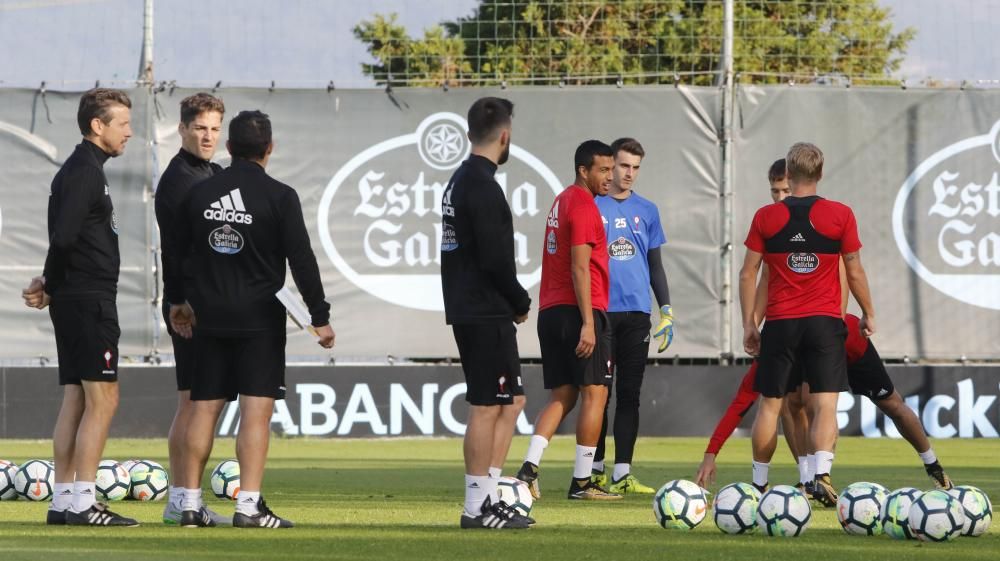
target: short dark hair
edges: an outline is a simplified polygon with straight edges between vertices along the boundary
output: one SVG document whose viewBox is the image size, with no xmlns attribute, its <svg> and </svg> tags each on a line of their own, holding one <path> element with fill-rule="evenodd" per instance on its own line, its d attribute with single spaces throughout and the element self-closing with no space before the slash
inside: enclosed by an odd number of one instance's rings
<svg viewBox="0 0 1000 561">
<path fill-rule="evenodd" d="M 784 157 L 773 162 L 768 171 L 768 181 L 772 184 L 780 180 L 785 179 L 786 175 L 786 161 Z"/>
<path fill-rule="evenodd" d="M 469 138 L 474 145 L 493 140 L 498 129 L 510 125 L 513 114 L 513 103 L 506 99 L 495 97 L 485 97 L 477 100 L 470 108 L 468 114 Z"/>
<path fill-rule="evenodd" d="M 225 106 L 221 99 L 204 92 L 199 92 L 183 99 L 180 103 L 180 121 L 186 126 L 190 124 L 193 120 L 203 113 L 210 112 L 217 112 L 223 115 L 225 114 Z"/>
<path fill-rule="evenodd" d="M 621 150 L 644 159 L 645 152 L 641 144 L 636 139 L 628 137 L 624 137 L 616 140 L 611 144 L 611 148 L 615 157 Z"/>
<path fill-rule="evenodd" d="M 80 100 L 77 116 L 79 129 L 84 137 L 92 134 L 91 122 L 94 118 L 98 118 L 105 124 L 109 124 L 111 120 L 111 110 L 114 105 L 121 105 L 127 108 L 131 108 L 132 104 L 128 96 L 124 91 L 106 88 L 94 88 L 84 93 Z"/>
<path fill-rule="evenodd" d="M 614 152 L 610 146 L 598 140 L 587 140 L 580 144 L 576 150 L 574 158 L 574 173 L 577 173 L 580 167 L 589 169 L 593 164 L 594 156 L 601 156 L 614 157 Z"/>
<path fill-rule="evenodd" d="M 233 158 L 239 158 L 255 160 L 260 160 L 265 156 L 272 140 L 272 134 L 271 123 L 267 115 L 258 110 L 242 111 L 232 119 L 229 125 L 229 136 L 228 143 L 230 152 Z"/>
</svg>

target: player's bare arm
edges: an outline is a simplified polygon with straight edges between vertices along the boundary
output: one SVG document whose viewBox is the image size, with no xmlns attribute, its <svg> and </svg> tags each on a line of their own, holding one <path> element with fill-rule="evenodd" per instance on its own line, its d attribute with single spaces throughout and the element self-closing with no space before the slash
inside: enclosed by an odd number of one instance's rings
<svg viewBox="0 0 1000 561">
<path fill-rule="evenodd" d="M 766 264 L 762 264 L 760 274 L 759 282 L 758 282 L 755 296 L 753 316 L 755 325 L 759 327 L 766 317 L 766 312 L 768 291 L 769 273 L 769 269 Z"/>
<path fill-rule="evenodd" d="M 578 357 L 585 358 L 590 357 L 596 344 L 596 338 L 591 299 L 590 259 L 592 251 L 591 246 L 584 244 L 571 247 L 571 270 L 574 288 L 582 320 L 580 340 L 575 352 Z"/>
<path fill-rule="evenodd" d="M 761 268 L 763 254 L 748 249 L 740 272 L 739 283 L 741 310 L 744 333 L 744 351 L 755 357 L 760 352 L 760 333 L 754 318 L 754 311 L 756 300 L 758 270 Z"/>
<path fill-rule="evenodd" d="M 875 315 L 866 273 L 861 263 L 860 252 L 852 252 L 842 256 L 848 287 L 861 308 L 862 314 L 860 327 L 863 334 L 868 338 L 876 332 Z"/>
</svg>

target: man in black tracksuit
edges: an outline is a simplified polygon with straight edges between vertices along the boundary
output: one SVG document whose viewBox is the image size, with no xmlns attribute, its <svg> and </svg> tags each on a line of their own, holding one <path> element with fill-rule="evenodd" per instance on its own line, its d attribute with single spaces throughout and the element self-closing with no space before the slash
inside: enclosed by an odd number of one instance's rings
<svg viewBox="0 0 1000 561">
<path fill-rule="evenodd" d="M 472 154 L 455 172 L 443 194 L 442 207 L 441 271 L 446 322 L 452 325 L 467 384 L 466 400 L 471 404 L 464 443 L 466 474 L 465 508 L 460 520 L 461 528 L 526 528 L 532 522 L 498 501 L 497 483 L 524 400 L 514 322 L 521 323 L 526 320 L 531 298 L 517 280 L 514 258 L 512 215 L 504 194 L 493 177 L 498 165 L 508 161 L 513 103 L 501 98 L 481 98 L 470 108 L 468 118 Z"/>
<path fill-rule="evenodd" d="M 119 328 L 116 301 L 120 264 L 117 220 L 103 166 L 109 158 L 121 155 L 130 136 L 130 100 L 123 91 L 95 88 L 81 97 L 77 118 L 83 138 L 52 181 L 48 207 L 49 248 L 42 277 L 35 278 L 23 293 L 26 305 L 40 309 L 48 306 L 54 329 L 63 399 L 53 436 L 53 451 L 56 474 L 53 500 L 47 514 L 47 524 L 100 526 L 138 526 L 135 520 L 117 515 L 96 501 L 96 474 L 119 398 L 117 379 Z"/>
<path fill-rule="evenodd" d="M 171 304 L 170 318 L 173 329 L 182 336 L 190 337 L 195 326 L 196 367 L 190 393 L 194 410 L 188 427 L 185 477 L 190 487 L 183 491 L 181 525 L 189 527 L 211 526 L 215 523 L 202 512 L 200 479 L 211 451 L 215 426 L 225 403 L 239 397 L 241 421 L 236 450 L 241 470 L 241 487 L 232 524 L 238 527 L 290 528 L 293 524 L 270 511 L 260 495 L 274 400 L 284 398 L 285 336 L 286 314 L 275 294 L 285 285 L 286 260 L 310 313 L 312 325 L 323 348 L 332 348 L 335 335 L 329 323 L 329 309 L 296 191 L 268 176 L 264 171 L 273 148 L 269 118 L 259 111 L 243 111 L 230 122 L 227 146 L 233 158 L 232 166 L 193 187 L 176 212 L 175 248 L 164 255 L 165 296 Z M 189 288 L 183 280 L 182 260 L 187 256 L 195 274 Z"/>
<path fill-rule="evenodd" d="M 173 252 L 176 212 L 193 185 L 222 171 L 222 167 L 210 161 L 215 153 L 225 110 L 222 100 L 206 93 L 196 93 L 180 101 L 180 120 L 178 131 L 182 146 L 160 177 L 155 196 L 155 210 L 163 252 Z M 184 479 L 184 455 L 187 445 L 186 433 L 191 414 L 190 391 L 196 357 L 193 340 L 184 338 L 175 333 L 167 320 L 167 329 L 172 341 L 178 394 L 178 404 L 168 435 L 168 441 L 171 483 L 163 514 L 163 521 L 168 524 L 179 524 L 182 512 L 183 488 L 194 487 Z M 189 259 L 184 258 L 181 263 L 185 283 L 191 287 L 194 276 Z M 205 514 L 220 525 L 231 520 L 205 508 Z M 163 298 L 163 318 L 169 318 L 170 302 Z"/>
</svg>

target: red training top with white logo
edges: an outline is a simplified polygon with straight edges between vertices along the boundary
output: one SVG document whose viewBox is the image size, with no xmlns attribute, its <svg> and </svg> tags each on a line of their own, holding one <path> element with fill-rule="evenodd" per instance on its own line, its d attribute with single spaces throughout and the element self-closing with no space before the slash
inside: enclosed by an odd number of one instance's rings
<svg viewBox="0 0 1000 561">
<path fill-rule="evenodd" d="M 745 242 L 746 248 L 763 254 L 764 261 L 769 267 L 768 301 L 766 313 L 768 320 L 788 319 L 815 316 L 841 317 L 841 288 L 839 274 L 840 255 L 858 251 L 861 247 L 854 214 L 848 206 L 816 196 L 804 197 L 789 197 L 782 201 L 760 208 L 755 215 Z"/>
<path fill-rule="evenodd" d="M 572 184 L 556 197 L 547 218 L 542 257 L 542 274 L 540 292 L 540 310 L 559 305 L 577 305 L 571 271 L 571 246 L 591 245 L 590 271 L 592 308 L 607 311 L 609 283 L 607 241 L 601 217 L 592 194 L 583 187 Z"/>
</svg>

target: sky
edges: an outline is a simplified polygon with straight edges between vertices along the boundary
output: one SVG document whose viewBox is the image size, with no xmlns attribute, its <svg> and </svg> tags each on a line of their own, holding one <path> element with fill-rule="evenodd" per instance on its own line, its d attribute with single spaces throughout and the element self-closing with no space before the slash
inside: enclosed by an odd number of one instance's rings
<svg viewBox="0 0 1000 561">
<path fill-rule="evenodd" d="M 155 0 L 154 25 L 154 63 L 156 80 L 176 80 L 185 86 L 200 87 L 222 82 L 227 85 L 268 86 L 273 79 L 277 87 L 324 87 L 332 80 L 337 88 L 373 88 L 373 82 L 361 73 L 361 63 L 371 59 L 350 31 L 357 23 L 377 13 L 395 12 L 412 37 L 420 35 L 425 26 L 471 14 L 478 0 L 184 0 Z M 0 0 L 0 87 L 36 87 L 45 80 L 49 89 L 83 90 L 100 80 L 105 85 L 126 84 L 138 75 L 143 23 L 143 0 Z M 897 77 L 916 83 L 926 78 L 954 81 L 1000 80 L 1000 41 L 990 40 L 1000 35 L 1000 0 L 879 0 L 882 5 L 891 9 L 896 28 L 913 27 L 918 31 Z"/>
</svg>

